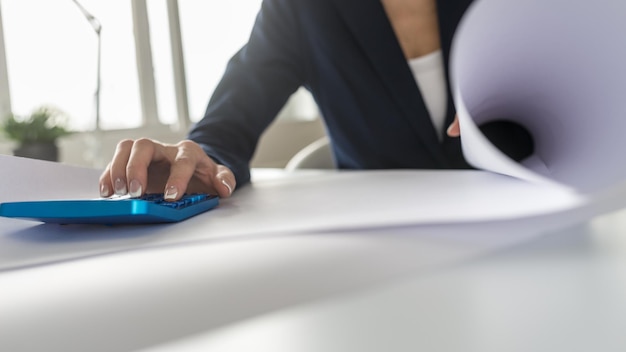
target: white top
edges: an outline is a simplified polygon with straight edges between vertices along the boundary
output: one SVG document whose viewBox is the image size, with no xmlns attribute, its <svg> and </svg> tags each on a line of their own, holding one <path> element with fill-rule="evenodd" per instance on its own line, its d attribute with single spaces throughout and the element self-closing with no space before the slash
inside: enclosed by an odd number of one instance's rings
<svg viewBox="0 0 626 352">
<path fill-rule="evenodd" d="M 408 61 L 409 66 L 414 76 L 423 98 L 425 104 L 440 140 L 443 138 L 444 128 L 447 106 L 447 87 L 442 52 L 439 50 L 434 52 Z"/>
</svg>

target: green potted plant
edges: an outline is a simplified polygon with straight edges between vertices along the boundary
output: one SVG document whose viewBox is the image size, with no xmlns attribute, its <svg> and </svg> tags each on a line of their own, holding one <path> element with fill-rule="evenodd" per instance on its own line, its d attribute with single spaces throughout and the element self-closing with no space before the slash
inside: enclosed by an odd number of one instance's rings
<svg viewBox="0 0 626 352">
<path fill-rule="evenodd" d="M 1 128 L 7 137 L 17 143 L 17 147 L 14 151 L 14 155 L 24 157 L 53 161 L 58 161 L 58 147 L 56 143 L 57 139 L 71 133 L 66 127 L 67 117 L 64 113 L 57 109 L 46 107 L 40 107 L 27 116 L 19 116 L 12 114 L 2 123 Z"/>
</svg>

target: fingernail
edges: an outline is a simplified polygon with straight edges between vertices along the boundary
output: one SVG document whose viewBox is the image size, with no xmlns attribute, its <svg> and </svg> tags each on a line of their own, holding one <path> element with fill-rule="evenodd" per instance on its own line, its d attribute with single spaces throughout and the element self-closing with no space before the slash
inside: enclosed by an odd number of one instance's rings
<svg viewBox="0 0 626 352">
<path fill-rule="evenodd" d="M 137 198 L 141 196 L 142 192 L 142 187 L 139 181 L 135 180 L 132 180 L 130 183 L 130 196 L 134 198 Z"/>
<path fill-rule="evenodd" d="M 117 178 L 114 183 L 115 193 L 117 195 L 123 195 L 127 194 L 127 189 L 126 184 L 121 178 Z"/>
<path fill-rule="evenodd" d="M 175 200 L 177 197 L 178 193 L 178 189 L 174 186 L 171 186 L 167 188 L 164 195 L 164 199 L 169 200 Z"/>
<path fill-rule="evenodd" d="M 110 196 L 110 191 L 108 185 L 104 184 L 103 183 L 100 187 L 100 196 L 104 198 Z"/>
<path fill-rule="evenodd" d="M 231 186 L 223 179 L 222 178 L 221 183 L 227 187 L 229 191 L 229 195 L 233 193 L 233 190 Z"/>
</svg>

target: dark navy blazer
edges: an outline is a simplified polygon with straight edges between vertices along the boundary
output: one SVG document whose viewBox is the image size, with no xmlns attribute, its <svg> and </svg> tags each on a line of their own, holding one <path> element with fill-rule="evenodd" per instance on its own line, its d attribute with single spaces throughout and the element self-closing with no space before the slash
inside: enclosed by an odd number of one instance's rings
<svg viewBox="0 0 626 352">
<path fill-rule="evenodd" d="M 223 78 L 211 99 L 204 118 L 191 130 L 189 138 L 201 144 L 209 156 L 232 169 L 240 186 L 249 181 L 249 163 L 261 134 L 294 91 L 302 85 L 311 91 L 324 118 L 338 167 L 345 169 L 383 169 L 402 168 L 435 169 L 468 167 L 461 154 L 459 140 L 446 137 L 440 142 L 420 94 L 419 90 L 380 1 L 376 0 L 265 0 L 248 43 L 230 61 Z M 471 0 L 437 0 L 442 48 L 446 69 L 453 34 Z M 446 126 L 453 121 L 455 110 L 449 93 Z"/>
</svg>

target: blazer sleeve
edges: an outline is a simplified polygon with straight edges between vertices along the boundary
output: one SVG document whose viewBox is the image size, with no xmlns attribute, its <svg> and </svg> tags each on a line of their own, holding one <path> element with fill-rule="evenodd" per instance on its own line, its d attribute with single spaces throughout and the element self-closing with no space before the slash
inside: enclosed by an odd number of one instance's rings
<svg viewBox="0 0 626 352">
<path fill-rule="evenodd" d="M 297 14 L 294 8 L 300 0 L 265 0 L 262 5 L 248 42 L 243 48 L 230 59 L 224 74 L 209 102 L 205 115 L 190 131 L 188 138 L 200 144 L 206 153 L 218 163 L 227 166 L 234 172 L 238 185 L 242 185 L 250 181 L 249 164 L 261 134 L 271 122 L 293 92 L 303 84 L 304 66 L 301 47 Z"/>
</svg>

